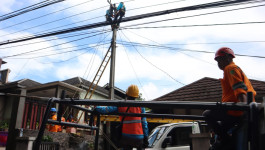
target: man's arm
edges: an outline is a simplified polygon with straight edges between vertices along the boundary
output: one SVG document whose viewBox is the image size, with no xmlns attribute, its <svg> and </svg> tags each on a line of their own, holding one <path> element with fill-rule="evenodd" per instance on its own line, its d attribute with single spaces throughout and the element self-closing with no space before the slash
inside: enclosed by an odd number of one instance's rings
<svg viewBox="0 0 265 150">
<path fill-rule="evenodd" d="M 108 107 L 102 106 L 98 106 L 95 108 L 95 112 L 96 111 L 103 114 L 107 114 L 113 112 L 118 112 L 118 108 L 115 106 L 106 106 Z"/>
<path fill-rule="evenodd" d="M 142 126 L 145 138 L 146 136 L 147 138 L 149 133 L 148 132 L 148 124 L 146 120 L 146 117 L 142 117 Z M 141 109 L 141 113 L 144 114 L 145 112 L 145 108 L 142 107 Z"/>
<path fill-rule="evenodd" d="M 247 95 L 243 93 L 240 93 L 240 95 L 239 93 L 237 97 L 240 102 L 246 102 L 247 104 Z"/>
</svg>

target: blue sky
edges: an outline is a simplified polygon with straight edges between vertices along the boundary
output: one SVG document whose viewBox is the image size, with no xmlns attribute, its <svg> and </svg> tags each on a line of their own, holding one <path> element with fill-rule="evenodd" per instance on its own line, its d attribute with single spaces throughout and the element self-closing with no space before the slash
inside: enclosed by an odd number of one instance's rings
<svg viewBox="0 0 265 150">
<path fill-rule="evenodd" d="M 129 22 L 121 23 L 121 27 L 128 27 L 117 32 L 117 46 L 115 87 L 125 90 L 131 84 L 137 84 L 141 92 L 146 100 L 150 100 L 158 97 L 205 77 L 222 78 L 222 71 L 219 70 L 214 59 L 214 53 L 219 47 L 226 46 L 234 50 L 236 54 L 258 56 L 265 56 L 265 38 L 264 23 L 255 23 L 240 25 L 225 25 L 186 27 L 188 25 L 223 24 L 232 23 L 261 22 L 265 21 L 264 6 L 255 7 L 246 9 L 247 7 L 265 4 L 263 1 L 259 3 L 247 4 L 236 6 L 227 7 L 176 13 Z M 14 81 L 25 78 L 31 79 L 42 83 L 65 80 L 74 77 L 79 76 L 91 81 L 93 78 L 110 44 L 112 34 L 109 26 L 99 28 L 50 37 L 32 40 L 25 42 L 0 46 L 0 57 L 3 57 L 8 63 L 2 66 L 2 69 L 9 68 L 11 71 L 9 81 Z M 67 0 L 62 2 L 37 10 L 0 22 L 0 42 L 17 38 L 39 34 L 98 22 L 105 21 L 105 12 L 108 8 L 107 0 Z M 163 1 L 145 0 L 132 0 L 128 1 L 124 1 L 127 8 L 126 17 L 153 12 L 216 1 L 218 0 L 167 0 Z M 243 70 L 249 78 L 258 80 L 265 81 L 265 59 L 261 58 L 237 56 L 234 60 Z M 1 0 L 0 11 L 0 16 L 28 6 L 40 2 L 39 0 Z M 109 66 L 105 72 L 99 84 L 102 86 L 109 82 Z M 6 57 L 26 52 L 33 50 L 37 51 L 14 57 Z M 132 46 L 132 43 L 136 43 L 147 44 L 144 46 Z M 182 26 L 182 27 L 160 28 L 163 26 Z M 180 18 L 169 21 L 157 22 L 159 21 L 174 18 Z M 214 13 L 210 15 L 204 15 L 207 13 L 226 11 L 221 13 Z M 167 46 L 172 48 L 158 48 L 157 46 Z M 153 23 L 142 25 L 137 25 L 142 23 L 153 22 Z M 195 51 L 206 51 L 212 53 L 193 52 Z M 226 10 L 246 8 L 234 11 L 228 11 Z M 139 28 L 141 27 L 161 27 L 159 28 Z M 121 1 L 111 1 L 117 4 Z M 152 47 L 149 45 L 158 45 Z"/>
</svg>

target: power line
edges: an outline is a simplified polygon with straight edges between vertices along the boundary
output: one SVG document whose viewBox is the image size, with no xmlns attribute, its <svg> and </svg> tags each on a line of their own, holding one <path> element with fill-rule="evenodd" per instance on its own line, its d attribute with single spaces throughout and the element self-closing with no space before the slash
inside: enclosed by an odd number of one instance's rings
<svg viewBox="0 0 265 150">
<path fill-rule="evenodd" d="M 154 48 L 166 49 L 174 51 L 187 51 L 191 52 L 206 53 L 214 53 L 212 54 L 216 53 L 211 51 L 193 50 L 189 49 L 177 48 L 161 45 L 147 44 L 132 42 L 128 42 L 126 43 L 122 43 L 125 45 L 141 46 L 146 47 L 154 47 L 152 48 L 156 47 Z M 234 54 L 237 56 L 251 57 L 256 58 L 265 58 L 265 56 L 256 56 L 252 55 L 238 54 Z M 124 40 L 123 42 L 125 42 Z"/>
<path fill-rule="evenodd" d="M 51 29 L 56 29 L 67 26 L 72 25 L 74 24 L 83 22 L 94 19 L 101 17 L 103 16 L 99 16 L 97 17 L 96 17 L 84 20 L 74 23 L 72 23 L 65 25 L 53 28 L 39 32 L 35 33 L 36 34 L 42 33 L 48 31 L 53 30 Z M 179 1 L 174 1 L 170 2 L 162 3 L 159 4 L 146 6 L 137 8 L 130 9 L 127 11 L 133 10 L 145 8 L 149 7 L 158 6 L 166 4 L 174 3 L 183 1 L 187 1 L 185 0 L 177 0 Z M 242 4 L 245 4 L 253 3 L 255 2 L 250 2 L 246 3 L 246 2 Z M 134 29 L 132 28 L 125 28 L 128 29 Z M 259 2 L 261 1 L 256 1 Z M 237 5 L 239 5 L 238 3 Z"/>
<path fill-rule="evenodd" d="M 49 29 L 34 33 L 35 34 L 39 34 L 44 33 L 48 31 L 53 31 L 51 30 L 57 29 L 68 26 L 77 24 L 83 22 L 84 22 L 95 19 L 102 17 L 103 16 L 98 16 L 96 17 L 95 17 L 87 19 L 73 23 L 68 24 L 56 27 L 51 28 Z"/>
<path fill-rule="evenodd" d="M 187 56 L 200 61 L 213 65 L 213 64 L 207 61 L 203 60 L 199 58 L 197 58 L 188 54 L 185 53 L 181 51 L 178 51 L 181 53 L 185 55 L 187 55 Z M 163 45 L 148 38 L 142 36 L 138 34 L 134 33 L 135 34 L 143 38 L 158 44 L 163 46 Z M 131 33 L 133 33 L 132 31 Z"/>
<path fill-rule="evenodd" d="M 265 22 L 265 21 L 260 21 L 262 22 L 247 22 L 233 23 L 229 23 L 213 24 L 205 24 L 189 25 L 185 25 L 169 26 L 160 26 L 144 27 L 140 26 L 142 27 L 124 27 L 121 29 L 152 29 L 157 28 L 155 29 L 160 28 L 171 28 L 186 27 L 203 27 L 216 26 L 220 26 L 235 25 L 241 25 L 256 24 L 264 24 Z"/>
<path fill-rule="evenodd" d="M 172 79 L 178 83 L 183 84 L 181 85 L 185 85 L 185 84 L 175 79 L 169 74 L 165 71 L 155 65 L 148 60 L 139 52 L 137 48 L 133 46 L 134 48 L 141 57 L 150 64 L 154 67 L 161 71 L 171 78 Z M 128 38 L 123 32 L 124 31 L 121 31 L 122 33 L 130 42 L 131 44 L 131 42 Z"/>
<path fill-rule="evenodd" d="M 140 85 L 143 90 L 144 94 L 146 95 L 147 99 L 149 99 L 147 94 L 144 90 L 142 83 L 140 81 L 136 72 L 130 59 L 126 49 L 124 47 L 124 50 L 128 59 L 129 62 L 132 68 L 137 80 L 138 81 Z M 119 33 L 118 33 L 120 37 L 121 40 L 121 37 Z M 122 43 L 122 45 L 123 45 L 123 44 Z"/>
<path fill-rule="evenodd" d="M 56 20 L 42 24 L 28 28 L 18 31 L 14 32 L 4 35 L 0 36 L 0 37 L 5 36 L 16 33 L 23 31 L 24 31 L 35 28 L 41 26 L 56 22 L 61 20 L 65 19 L 78 15 L 88 12 L 89 12 L 91 11 L 87 11 L 85 12 L 84 12 L 77 14 L 71 16 Z M 182 1 L 186 1 L 184 0 L 178 0 L 180 1 L 176 1 L 164 3 L 153 5 L 142 7 L 131 9 L 130 9 L 127 11 L 138 9 L 149 7 L 157 6 L 160 5 L 173 3 Z M 51 29 L 56 29 L 67 26 L 72 25 L 77 23 L 72 23 L 70 24 L 69 24 L 53 28 L 39 32 L 35 33 L 36 34 L 42 33 L 48 31 L 53 30 Z M 92 18 L 77 22 L 78 23 L 94 19 L 101 17 L 103 16 L 99 16 L 97 17 Z M 39 17 L 29 20 L 30 21 L 33 20 L 41 18 L 45 16 L 47 16 L 51 14 L 56 13 L 55 12 Z M 55 11 L 58 12 L 66 9 L 61 9 L 63 10 Z M 23 23 L 28 22 L 28 21 L 23 21 L 25 22 L 21 22 Z M 19 23 L 15 25 L 21 24 L 22 23 Z M 2 29 L 6 29 L 7 28 L 2 28 Z M 99 8 L 95 9 L 96 10 Z M 91 2 L 90 0 L 89 2 Z M 104 7 L 106 7 L 105 5 Z M 101 6 L 100 8 L 102 8 Z M 12 26 L 14 26 L 13 24 Z M 10 27 L 6 27 L 8 28 Z"/>
<path fill-rule="evenodd" d="M 35 18 L 24 21 L 7 27 L 3 28 L 0 29 L 6 29 L 14 26 L 23 24 L 24 23 L 38 19 L 51 15 L 55 13 L 69 9 L 83 4 L 86 3 L 93 1 L 95 0 L 89 0 L 91 1 L 87 1 L 73 6 L 62 9 L 54 12 L 43 15 Z M 70 16 L 50 22 L 36 26 L 25 29 L 15 32 L 4 35 L 1 36 L 4 36 L 12 34 L 23 31 L 27 30 L 41 26 L 55 22 L 59 21 L 63 19 L 70 18 L 74 16 L 76 16 L 84 13 L 91 12 L 91 9 L 90 11 L 86 11 L 81 13 Z M 100 17 L 103 17 L 101 16 L 103 15 L 99 16 L 88 19 L 73 23 L 72 23 L 65 25 L 53 28 L 50 28 L 50 29 L 35 33 L 36 34 L 43 33 L 47 31 L 50 31 L 51 30 L 60 28 L 71 25 L 78 23 L 84 22 L 90 20 L 96 19 Z M 100 7 L 93 10 L 92 11 L 105 7 L 107 6 L 102 6 L 104 7 Z M 126 1 L 126 2 L 135 1 L 133 0 L 128 0 L 130 1 Z M 128 11 L 130 11 L 129 9 Z"/>
<path fill-rule="evenodd" d="M 65 8 L 60 10 L 55 11 L 41 16 L 34 18 L 21 22 L 20 22 L 16 24 L 14 24 L 0 29 L 6 29 L 14 26 L 23 24 L 27 22 L 42 18 L 48 16 L 59 12 L 62 11 L 75 7 L 89 2 L 93 1 L 95 0 L 91 0 L 89 1 L 85 1 L 87 2 L 80 3 L 76 5 L 74 5 L 70 7 Z"/>
<path fill-rule="evenodd" d="M 65 1 L 63 0 L 58 0 L 50 1 L 52 0 L 47 0 L 42 2 L 41 2 L 27 7 L 22 9 L 20 9 L 16 11 L 9 13 L 5 15 L 1 16 L 0 21 L 3 21 L 14 17 L 28 12 L 38 9 L 54 4 L 60 2 Z"/>
<path fill-rule="evenodd" d="M 39 51 L 49 48 L 65 44 L 69 44 L 67 43 L 78 41 L 92 37 L 102 34 L 103 33 L 99 33 L 99 34 L 92 35 L 90 36 L 84 37 L 77 39 L 67 42 L 58 44 L 56 45 L 43 48 L 35 50 L 32 50 L 30 51 L 17 54 L 7 56 L 3 56 L 2 58 L 6 58 L 18 56 L 30 53 Z"/>
<path fill-rule="evenodd" d="M 89 19 L 83 20 L 78 22 L 72 23 L 65 25 L 53 28 L 50 28 L 50 29 L 35 33 L 36 34 L 37 34 L 48 31 L 53 30 L 51 29 L 56 29 L 67 26 L 79 23 L 84 22 L 89 20 L 96 19 L 100 17 L 102 17 L 102 15 L 100 16 L 94 17 Z M 128 11 L 139 9 L 150 7 L 156 6 L 160 6 L 166 4 L 174 3 L 183 1 L 187 1 L 185 0 L 177 0 L 179 1 L 174 1 L 170 2 L 162 3 L 154 5 L 150 5 L 142 7 L 135 8 L 127 10 Z"/>
<path fill-rule="evenodd" d="M 13 58 L 14 59 L 34 59 L 44 57 L 58 55 L 69 53 L 79 51 L 87 50 L 87 48 L 93 49 L 90 47 L 83 47 L 85 48 L 75 49 L 77 50 L 72 50 L 61 52 L 59 52 L 51 54 L 42 55 L 28 58 Z M 12 59 L 12 58 L 8 58 L 11 59 Z"/>
<path fill-rule="evenodd" d="M 185 16 L 183 17 L 179 17 L 168 19 L 160 20 L 158 21 L 154 21 L 142 23 L 130 25 L 123 27 L 121 27 L 121 29 L 124 28 L 134 26 L 144 25 L 149 24 L 161 22 L 169 21 L 173 20 L 182 19 L 188 18 L 201 16 L 214 14 L 227 12 L 231 11 L 235 11 L 239 10 L 252 8 L 265 6 L 265 4 L 261 4 L 263 5 L 259 5 L 247 7 L 240 8 L 227 10 L 221 11 L 212 12 L 208 13 L 204 13 L 196 15 Z"/>
<path fill-rule="evenodd" d="M 169 2 L 161 3 L 158 4 L 145 6 L 136 8 L 129 9 L 128 11 L 140 9 L 152 7 L 157 6 L 161 6 L 162 5 L 175 3 L 185 1 L 187 0 L 176 0 L 178 1 L 173 1 Z"/>
<path fill-rule="evenodd" d="M 50 41 L 58 40 L 57 36 L 56 38 L 47 39 L 44 41 L 34 42 L 23 44 L 17 45 L 6 47 L 0 47 L 0 49 L 5 49 L 18 47 L 23 46 L 35 44 L 41 43 L 45 42 Z M 83 35 L 87 35 L 95 33 L 98 33 L 102 31 L 97 31 L 97 30 L 92 32 L 86 33 L 88 32 L 79 33 L 71 35 L 63 36 L 59 38 L 69 38 Z M 110 32 L 112 30 L 106 30 L 106 32 Z"/>
<path fill-rule="evenodd" d="M 239 3 L 245 1 L 251 1 L 249 0 L 243 0 L 239 2 L 235 1 L 221 1 L 196 5 L 184 7 L 173 9 L 161 11 L 139 15 L 134 16 L 125 18 L 121 21 L 124 22 L 126 22 L 151 17 L 163 15 L 178 12 L 187 11 L 203 9 L 214 7 L 221 5 L 223 6 L 235 3 Z M 94 28 L 107 25 L 111 25 L 110 24 L 109 22 L 101 22 L 97 23 L 81 26 L 68 29 L 61 30 L 44 34 L 34 36 L 27 38 L 23 38 L 16 40 L 10 40 L 3 42 L 0 43 L 0 45 L 2 45 L 20 42 L 30 40 L 37 38 L 39 38 L 56 35 L 61 34 L 78 31 L 88 29 Z"/>
<path fill-rule="evenodd" d="M 56 22 L 69 18 L 82 14 L 93 11 L 100 9 L 105 7 L 106 6 L 102 7 L 96 8 L 95 9 L 87 11 L 73 15 L 59 19 L 53 21 L 47 22 L 43 24 L 38 25 L 31 27 L 21 30 L 17 31 L 4 35 L 0 36 L 1 37 L 5 36 L 10 35 L 24 31 L 25 31 L 39 27 L 50 24 Z"/>
</svg>

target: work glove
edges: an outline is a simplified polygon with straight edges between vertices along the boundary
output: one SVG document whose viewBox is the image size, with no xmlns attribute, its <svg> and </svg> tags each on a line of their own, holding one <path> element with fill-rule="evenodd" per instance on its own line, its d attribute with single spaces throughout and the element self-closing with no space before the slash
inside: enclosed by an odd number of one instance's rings
<svg viewBox="0 0 265 150">
<path fill-rule="evenodd" d="M 143 140 L 143 147 L 146 148 L 147 148 L 149 144 L 148 139 L 148 137 L 146 135 Z"/>
</svg>

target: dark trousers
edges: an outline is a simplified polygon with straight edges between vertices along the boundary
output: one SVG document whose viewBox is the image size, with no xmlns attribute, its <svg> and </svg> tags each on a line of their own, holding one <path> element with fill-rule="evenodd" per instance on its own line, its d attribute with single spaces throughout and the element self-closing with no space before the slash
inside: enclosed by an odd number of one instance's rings
<svg viewBox="0 0 265 150">
<path fill-rule="evenodd" d="M 119 142 L 121 148 L 122 146 L 123 150 L 132 150 L 133 148 L 137 148 L 137 150 L 144 150 L 144 148 L 142 148 L 143 144 L 143 139 L 137 139 L 125 137 L 122 137 L 122 138 Z"/>
<path fill-rule="evenodd" d="M 110 22 L 111 24 L 112 22 L 112 18 L 111 17 L 106 15 L 106 21 Z"/>
<path fill-rule="evenodd" d="M 118 27 L 120 23 L 122 19 L 122 18 L 125 14 L 125 12 L 120 10 L 115 16 L 114 21 L 114 23 L 117 23 Z M 118 18 L 119 16 L 119 20 Z M 117 19 L 118 19 L 118 20 L 117 21 Z"/>
<path fill-rule="evenodd" d="M 212 130 L 213 128 L 214 133 L 215 133 L 220 136 L 221 139 L 227 139 L 228 135 L 227 133 L 229 129 L 230 129 L 236 125 L 236 124 L 240 124 L 242 122 L 243 118 L 242 116 L 237 117 L 233 116 L 227 114 L 227 111 L 223 110 L 207 110 L 203 112 L 203 116 L 205 117 L 205 120 L 208 125 Z"/>
</svg>

